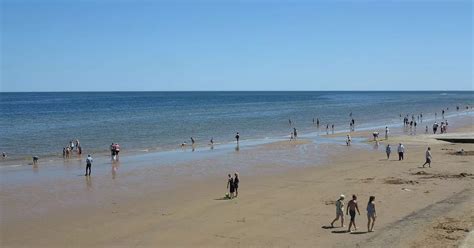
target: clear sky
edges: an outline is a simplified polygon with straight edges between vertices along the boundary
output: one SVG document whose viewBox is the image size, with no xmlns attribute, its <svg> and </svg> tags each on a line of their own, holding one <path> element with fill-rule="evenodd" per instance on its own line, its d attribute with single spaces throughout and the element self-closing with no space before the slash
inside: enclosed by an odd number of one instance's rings
<svg viewBox="0 0 474 248">
<path fill-rule="evenodd" d="M 472 18 L 473 5 L 471 1 L 267 1 L 167 1 L 55 0 L 1 0 L 1 91 L 52 91 L 181 90 L 473 90 L 473 39 Z"/>
</svg>

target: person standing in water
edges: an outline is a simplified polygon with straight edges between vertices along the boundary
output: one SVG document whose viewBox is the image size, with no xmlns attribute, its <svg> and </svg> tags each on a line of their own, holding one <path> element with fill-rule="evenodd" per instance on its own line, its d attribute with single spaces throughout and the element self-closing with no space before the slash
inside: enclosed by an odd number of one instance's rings
<svg viewBox="0 0 474 248">
<path fill-rule="evenodd" d="M 317 118 L 316 123 L 317 127 L 319 128 L 320 123 L 319 118 Z"/>
<path fill-rule="evenodd" d="M 237 142 L 238 145 L 239 143 L 240 136 L 238 131 L 235 136 L 235 138 Z"/>
<path fill-rule="evenodd" d="M 385 138 L 387 141 L 388 138 L 389 130 L 388 126 L 386 126 L 385 131 Z"/>
<path fill-rule="evenodd" d="M 348 204 L 346 211 L 346 215 L 348 215 L 350 213 L 351 220 L 350 218 L 350 223 L 348 228 L 348 232 L 349 232 L 353 231 L 351 229 L 352 225 L 354 225 L 354 229 L 357 230 L 357 228 L 355 223 L 356 209 L 358 213 L 360 216 L 360 213 L 357 202 L 357 198 L 356 195 L 353 195 L 352 198 L 353 199 L 349 201 Z"/>
<path fill-rule="evenodd" d="M 376 212 L 374 200 L 375 200 L 375 196 L 370 196 L 369 199 L 369 201 L 367 205 L 367 213 L 368 221 L 367 228 L 368 232 L 373 232 L 373 230 L 376 218 Z"/>
<path fill-rule="evenodd" d="M 424 164 L 423 165 L 423 169 L 427 163 L 430 168 L 431 166 L 432 157 L 431 153 L 430 148 L 429 146 L 426 151 L 425 156 L 426 160 Z"/>
<path fill-rule="evenodd" d="M 90 154 L 89 154 L 86 159 L 86 171 L 85 176 L 90 176 L 91 172 L 91 168 L 93 160 L 93 159 Z"/>
<path fill-rule="evenodd" d="M 297 129 L 295 128 L 293 128 L 294 137 L 296 140 L 297 136 Z"/>
<path fill-rule="evenodd" d="M 389 159 L 391 152 L 391 148 L 390 144 L 387 144 L 386 149 L 387 161 Z"/>
<path fill-rule="evenodd" d="M 194 146 L 195 142 L 194 138 L 192 137 L 190 137 L 191 143 L 192 141 L 192 146 Z"/>
<path fill-rule="evenodd" d="M 344 227 L 344 202 L 345 196 L 342 194 L 338 200 L 336 202 L 336 217 L 331 223 L 331 227 L 334 227 L 334 223 L 341 218 L 341 227 Z"/>
</svg>

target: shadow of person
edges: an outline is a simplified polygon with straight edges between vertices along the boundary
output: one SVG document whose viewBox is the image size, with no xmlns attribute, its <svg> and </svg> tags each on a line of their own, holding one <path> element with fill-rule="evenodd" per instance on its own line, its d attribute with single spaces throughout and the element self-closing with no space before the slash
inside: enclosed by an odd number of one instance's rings
<svg viewBox="0 0 474 248">
<path fill-rule="evenodd" d="M 324 225 L 326 226 L 322 226 L 321 228 L 326 229 L 331 229 L 336 228 L 336 227 L 328 225 Z"/>
<path fill-rule="evenodd" d="M 332 231 L 332 233 L 340 234 L 344 233 L 348 233 L 348 231 L 346 230 L 342 230 L 338 231 Z"/>
<path fill-rule="evenodd" d="M 349 234 L 357 234 L 355 235 L 361 234 L 365 234 L 369 232 L 363 231 L 355 231 L 357 232 L 352 232 Z"/>
</svg>

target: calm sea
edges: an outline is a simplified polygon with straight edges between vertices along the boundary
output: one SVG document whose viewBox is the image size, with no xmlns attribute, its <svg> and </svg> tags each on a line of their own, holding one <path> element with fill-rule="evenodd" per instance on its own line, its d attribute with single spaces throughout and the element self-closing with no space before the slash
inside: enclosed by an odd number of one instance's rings
<svg viewBox="0 0 474 248">
<path fill-rule="evenodd" d="M 465 92 L 87 92 L 65 93 L 1 93 L 0 150 L 8 153 L 12 157 L 60 155 L 64 146 L 72 139 L 79 139 L 85 152 L 106 152 L 111 142 L 121 143 L 122 150 L 134 151 L 145 150 L 165 150 L 176 149 L 184 141 L 190 143 L 190 137 L 194 137 L 199 145 L 206 145 L 213 136 L 215 142 L 222 143 L 232 142 L 236 132 L 240 132 L 242 140 L 254 140 L 286 136 L 290 133 L 289 118 L 301 134 L 314 132 L 315 128 L 312 123 L 312 118 L 320 118 L 321 126 L 334 123 L 336 130 L 348 130 L 351 111 L 356 122 L 356 127 L 368 127 L 400 122 L 399 115 L 424 113 L 425 118 L 433 118 L 436 111 L 441 118 L 441 110 L 449 108 L 446 114 L 455 113 L 457 104 L 463 109 L 468 105 L 473 105 L 473 91 Z"/>
</svg>

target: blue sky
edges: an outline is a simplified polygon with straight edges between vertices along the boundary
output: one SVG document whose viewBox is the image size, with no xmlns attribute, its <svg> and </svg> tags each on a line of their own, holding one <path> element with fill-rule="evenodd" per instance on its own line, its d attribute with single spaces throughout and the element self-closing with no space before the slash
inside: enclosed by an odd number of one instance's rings
<svg viewBox="0 0 474 248">
<path fill-rule="evenodd" d="M 1 91 L 63 91 L 184 90 L 473 90 L 472 1 L 218 1 L 64 1 L 3 0 L 1 11 Z"/>
</svg>

